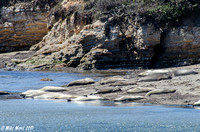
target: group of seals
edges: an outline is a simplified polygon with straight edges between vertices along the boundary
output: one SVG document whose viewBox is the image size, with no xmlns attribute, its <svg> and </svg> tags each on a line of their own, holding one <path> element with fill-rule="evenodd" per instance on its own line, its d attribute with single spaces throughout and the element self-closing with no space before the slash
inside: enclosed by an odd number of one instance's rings
<svg viewBox="0 0 200 132">
<path fill-rule="evenodd" d="M 156 81 L 164 80 L 168 79 L 172 79 L 173 76 L 183 76 L 187 75 L 198 74 L 198 72 L 192 70 L 181 69 L 173 71 L 171 70 L 148 70 L 144 72 L 138 74 L 140 78 L 141 77 L 143 77 L 138 80 L 140 82 Z"/>
</svg>

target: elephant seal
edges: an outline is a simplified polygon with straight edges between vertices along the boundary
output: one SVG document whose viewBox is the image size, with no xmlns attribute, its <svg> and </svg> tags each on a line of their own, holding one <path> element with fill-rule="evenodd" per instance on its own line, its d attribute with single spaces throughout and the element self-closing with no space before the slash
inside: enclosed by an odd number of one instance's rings
<svg viewBox="0 0 200 132">
<path fill-rule="evenodd" d="M 96 82 L 92 79 L 90 78 L 86 78 L 84 79 L 76 80 L 69 83 L 67 86 L 71 86 L 80 85 L 86 85 L 95 83 Z"/>
<path fill-rule="evenodd" d="M 40 88 L 39 90 L 47 92 L 60 92 L 67 91 L 67 89 L 63 87 L 47 86 L 45 88 L 44 86 L 41 90 Z"/>
<path fill-rule="evenodd" d="M 145 93 L 149 92 L 153 90 L 155 90 L 155 88 L 144 88 L 140 87 L 142 88 L 136 88 L 130 89 L 126 92 L 130 94 L 141 93 Z"/>
<path fill-rule="evenodd" d="M 112 83 L 108 86 L 123 86 L 134 85 L 138 84 L 134 81 L 117 81 L 119 82 Z"/>
<path fill-rule="evenodd" d="M 26 91 L 20 94 L 26 98 L 33 98 L 35 96 L 39 96 L 45 93 L 45 91 L 37 90 L 30 90 Z"/>
<path fill-rule="evenodd" d="M 144 99 L 146 97 L 140 96 L 135 96 L 126 95 L 122 96 L 118 98 L 117 97 L 114 101 L 116 102 L 123 101 L 131 101 Z"/>
<path fill-rule="evenodd" d="M 158 81 L 163 80 L 172 79 L 172 74 L 165 73 L 162 73 L 154 75 L 149 75 L 138 80 L 140 82 L 145 82 L 154 81 Z"/>
<path fill-rule="evenodd" d="M 195 106 L 200 106 L 200 100 L 196 102 L 192 105 Z"/>
<path fill-rule="evenodd" d="M 73 101 L 88 101 L 99 100 L 103 100 L 103 98 L 95 95 L 87 95 L 83 96 L 80 96 L 76 98 L 70 100 Z"/>
<path fill-rule="evenodd" d="M 154 90 L 153 90 L 147 93 L 145 96 L 151 96 L 153 94 L 164 94 L 173 93 L 177 91 L 174 89 L 156 89 Z"/>
<path fill-rule="evenodd" d="M 75 98 L 77 97 L 72 95 L 60 93 L 48 92 L 44 92 L 43 94 L 36 96 L 32 97 L 35 99 L 61 99 L 72 100 L 70 99 Z"/>
<path fill-rule="evenodd" d="M 119 88 L 105 88 L 98 90 L 96 94 L 104 94 L 116 92 L 121 91 L 123 91 Z"/>
<path fill-rule="evenodd" d="M 187 75 L 198 74 L 198 72 L 192 70 L 180 69 L 181 70 L 177 70 L 173 71 L 174 76 L 182 76 Z"/>
<path fill-rule="evenodd" d="M 99 81 L 100 84 L 103 85 L 113 83 L 115 83 L 119 81 L 127 81 L 127 79 L 122 78 L 124 77 L 119 76 L 115 76 L 113 77 L 107 77 Z"/>
<path fill-rule="evenodd" d="M 170 70 L 163 70 L 159 69 L 161 70 L 149 70 L 139 73 L 138 76 L 142 77 L 152 75 L 163 74 L 167 74 L 173 72 Z"/>
<path fill-rule="evenodd" d="M 9 93 L 4 91 L 0 91 L 0 95 L 8 95 Z"/>
</svg>

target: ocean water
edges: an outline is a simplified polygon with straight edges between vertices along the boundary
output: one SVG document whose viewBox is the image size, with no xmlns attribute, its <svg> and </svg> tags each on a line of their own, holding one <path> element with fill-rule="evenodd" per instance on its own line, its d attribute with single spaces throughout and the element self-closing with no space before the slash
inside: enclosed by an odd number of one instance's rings
<svg viewBox="0 0 200 132">
<path fill-rule="evenodd" d="M 186 108 L 174 106 L 165 106 L 145 104 L 127 103 L 118 103 L 98 101 L 94 102 L 67 102 L 64 100 L 44 100 L 22 99 L 9 99 L 7 100 L 0 100 L 0 131 L 20 131 L 53 132 L 57 131 L 76 132 L 116 132 L 120 131 L 127 132 L 163 132 L 172 132 L 177 131 L 183 132 L 200 131 L 200 110 L 189 107 Z M 97 75 L 90 74 L 84 75 L 85 74 L 62 73 L 53 73 L 31 72 L 6 72 L 2 71 L 0 74 L 0 90 L 18 92 L 22 92 L 31 89 L 37 89 L 47 85 L 51 85 L 58 86 L 63 85 L 72 80 L 88 77 L 90 77 L 98 79 Z M 54 80 L 53 82 L 41 82 L 40 78 L 48 77 Z"/>
</svg>

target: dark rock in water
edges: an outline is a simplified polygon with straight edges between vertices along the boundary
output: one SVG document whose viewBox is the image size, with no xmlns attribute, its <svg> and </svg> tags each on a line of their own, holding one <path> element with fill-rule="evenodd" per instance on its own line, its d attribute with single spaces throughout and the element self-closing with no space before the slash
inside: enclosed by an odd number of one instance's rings
<svg viewBox="0 0 200 132">
<path fill-rule="evenodd" d="M 97 94 L 103 94 L 116 92 L 121 91 L 123 91 L 119 88 L 113 88 L 115 89 L 111 88 L 104 88 L 99 90 L 98 90 Z"/>
<path fill-rule="evenodd" d="M 0 96 L 0 100 L 7 99 L 23 99 L 24 97 L 18 94 L 10 94 L 6 95 L 2 95 Z"/>
<path fill-rule="evenodd" d="M 52 79 L 48 78 L 44 78 L 39 81 L 54 81 Z"/>
<path fill-rule="evenodd" d="M 0 95 L 8 95 L 9 93 L 8 92 L 0 91 Z"/>
</svg>

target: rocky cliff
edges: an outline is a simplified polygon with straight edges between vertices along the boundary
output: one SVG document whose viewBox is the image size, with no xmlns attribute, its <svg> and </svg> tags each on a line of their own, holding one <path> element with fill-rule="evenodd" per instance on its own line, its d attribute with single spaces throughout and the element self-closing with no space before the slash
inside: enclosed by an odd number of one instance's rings
<svg viewBox="0 0 200 132">
<path fill-rule="evenodd" d="M 119 3 L 115 3 L 111 5 L 107 4 L 109 8 L 101 3 L 104 0 L 98 0 L 95 6 L 95 1 L 88 3 L 84 0 L 63 0 L 49 12 L 47 19 L 48 22 L 46 27 L 44 19 L 40 10 L 38 10 L 38 21 L 32 25 L 30 21 L 28 25 L 18 24 L 18 30 L 34 31 L 23 34 L 22 37 L 27 35 L 36 36 L 28 39 L 24 38 L 15 39 L 16 32 L 15 34 L 10 31 L 18 31 L 13 29 L 13 24 L 4 21 L 4 37 L 14 34 L 13 36 L 8 39 L 4 38 L 2 40 L 7 43 L 17 41 L 15 44 L 19 45 L 28 44 L 38 42 L 38 44 L 32 46 L 30 50 L 36 52 L 32 57 L 24 61 L 17 66 L 35 66 L 44 67 L 48 65 L 59 66 L 57 65 L 68 67 L 78 67 L 82 69 L 99 69 L 122 68 L 148 68 L 178 66 L 199 63 L 200 49 L 200 39 L 198 39 L 200 35 L 199 10 L 192 10 L 190 16 L 177 14 L 172 17 L 162 17 L 163 13 L 175 11 L 179 11 L 179 6 L 176 10 L 176 5 L 171 9 L 171 5 L 162 5 L 155 8 L 162 13 L 158 14 L 160 22 L 156 22 L 157 18 L 150 20 L 143 15 L 129 14 L 124 15 L 122 11 L 129 12 L 124 6 L 119 6 Z M 117 12 L 115 7 L 111 13 L 106 10 L 111 10 L 111 6 L 118 6 L 121 8 Z M 47 31 L 47 27 L 49 31 L 41 41 L 39 40 Z M 34 39 L 31 43 L 30 43 L 30 39 Z M 34 30 L 30 29 L 34 26 Z M 91 8 L 92 5 L 96 8 Z M 24 27 L 25 28 L 19 27 L 19 25 Z M 18 41 L 22 39 L 23 42 Z"/>
<path fill-rule="evenodd" d="M 46 18 L 48 13 L 53 6 L 57 3 L 56 0 L 45 0 L 47 1 L 40 0 L 42 1 L 34 0 L 17 0 L 19 1 L 11 0 L 1 0 L 0 7 L 0 52 L 6 52 L 22 50 L 26 50 L 30 48 L 30 46 L 31 46 L 41 41 L 43 37 L 47 34 L 47 20 Z"/>
</svg>

